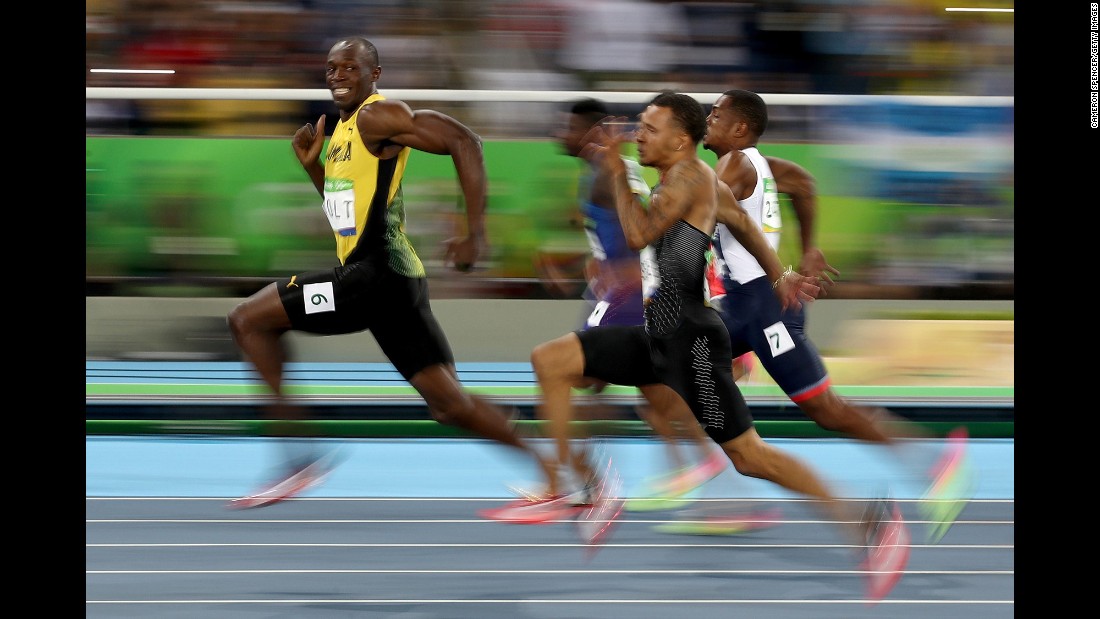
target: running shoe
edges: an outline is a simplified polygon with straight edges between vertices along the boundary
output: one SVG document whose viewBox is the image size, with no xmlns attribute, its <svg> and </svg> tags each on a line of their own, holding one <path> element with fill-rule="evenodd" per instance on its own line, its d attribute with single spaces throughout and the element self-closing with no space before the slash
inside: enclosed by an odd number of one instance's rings
<svg viewBox="0 0 1100 619">
<path fill-rule="evenodd" d="M 713 449 L 706 459 L 691 467 L 685 467 L 652 479 L 644 483 L 638 496 L 627 501 L 624 508 L 628 511 L 641 512 L 668 510 L 683 506 L 693 501 L 692 494 L 706 483 L 724 471 L 728 460 L 724 452 L 719 449 Z"/>
<path fill-rule="evenodd" d="M 902 577 L 910 555 L 911 536 L 896 502 L 888 500 L 879 499 L 873 501 L 864 519 L 868 526 L 866 556 L 862 564 L 867 576 L 867 592 L 868 604 L 872 606 L 889 594 Z"/>
<path fill-rule="evenodd" d="M 564 490 L 557 495 L 567 497 L 574 505 L 583 506 L 591 506 L 591 499 L 588 486 L 577 481 L 577 476 L 566 467 L 560 467 L 558 474 L 560 485 Z M 551 498 L 551 494 L 545 484 L 511 484 L 506 487 L 510 492 L 519 498 L 531 501 L 536 501 Z"/>
<path fill-rule="evenodd" d="M 967 443 L 968 435 L 965 428 L 958 428 L 948 434 L 946 449 L 931 471 L 933 481 L 919 504 L 923 517 L 929 524 L 927 538 L 930 543 L 938 543 L 952 526 L 972 496 L 974 488 L 974 479 L 967 455 Z"/>
<path fill-rule="evenodd" d="M 508 485 L 508 490 L 519 498 L 534 501 L 548 498 L 552 496 L 547 490 L 547 486 L 523 485 Z M 591 499 L 589 495 L 589 490 L 586 486 L 567 490 L 557 495 L 566 497 L 573 504 L 579 506 L 587 506 L 591 504 Z"/>
<path fill-rule="evenodd" d="M 624 502 L 621 497 L 622 479 L 613 467 L 609 457 L 603 472 L 595 482 L 589 486 L 593 503 L 578 515 L 576 521 L 581 538 L 588 546 L 588 555 L 590 559 L 608 538 L 624 508 Z"/>
<path fill-rule="evenodd" d="M 735 535 L 774 527 L 781 521 L 782 511 L 778 508 L 768 508 L 768 509 L 715 512 L 708 513 L 698 510 L 689 510 L 682 513 L 678 521 L 657 524 L 652 527 L 655 531 L 669 534 L 690 535 L 723 536 Z"/>
<path fill-rule="evenodd" d="M 255 493 L 230 501 L 226 506 L 231 509 L 247 509 L 263 507 L 294 497 L 309 489 L 319 485 L 330 475 L 335 465 L 335 458 L 332 453 L 328 453 L 302 466 L 294 468 L 285 476 L 269 484 Z"/>
<path fill-rule="evenodd" d="M 478 514 L 483 518 L 517 524 L 546 524 L 571 519 L 583 511 L 586 507 L 577 504 L 572 496 L 565 494 L 540 498 L 521 498 L 500 507 L 480 510 Z"/>
</svg>

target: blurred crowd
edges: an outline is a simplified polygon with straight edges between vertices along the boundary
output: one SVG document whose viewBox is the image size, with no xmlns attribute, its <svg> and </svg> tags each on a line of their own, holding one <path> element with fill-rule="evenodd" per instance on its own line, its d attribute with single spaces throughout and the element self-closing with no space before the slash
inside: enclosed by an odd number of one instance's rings
<svg viewBox="0 0 1100 619">
<path fill-rule="evenodd" d="M 737 2 L 645 0 L 86 0 L 86 86 L 131 87 L 317 89 L 319 100 L 220 100 L 87 98 L 88 171 L 87 256 L 89 290 L 134 293 L 124 283 L 166 278 L 172 294 L 242 294 L 268 277 L 334 260 L 315 198 L 285 143 L 300 125 L 336 111 L 324 90 L 324 64 L 331 44 L 344 35 L 364 35 L 377 45 L 383 72 L 378 89 L 498 90 L 715 93 L 738 87 L 765 94 L 882 94 L 1014 96 L 1014 16 L 1010 13 L 948 12 L 948 0 L 769 0 Z M 892 285 L 950 296 L 1011 298 L 1014 275 L 1013 106 L 1001 104 L 839 106 L 771 105 L 765 144 L 808 148 L 785 152 L 817 174 L 821 206 L 819 241 L 846 276 L 842 294 L 875 297 Z M 479 294 L 526 295 L 543 293 L 531 256 L 554 251 L 584 251 L 583 236 L 561 215 L 573 206 L 577 169 L 549 143 L 561 104 L 546 102 L 409 101 L 412 106 L 437 109 L 456 117 L 494 144 L 488 163 L 494 178 L 492 219 L 499 230 Z M 452 279 L 431 252 L 448 234 L 457 199 L 454 186 L 420 159 L 405 189 L 410 199 L 410 230 L 429 265 L 436 296 L 449 296 Z M 214 137 L 217 146 L 179 139 L 170 146 L 109 139 L 116 136 L 165 138 Z M 245 289 L 210 287 L 210 276 L 246 279 Z M 1003 8 L 1008 0 L 967 0 L 965 6 Z M 161 73 L 99 72 L 103 70 L 157 70 Z M 179 288 L 186 278 L 198 278 L 195 288 Z M 514 153 L 509 142 L 528 144 Z M 615 114 L 639 112 L 624 105 Z"/>
<path fill-rule="evenodd" d="M 323 67 L 328 48 L 340 36 L 362 33 L 378 45 L 384 72 L 381 88 L 645 91 L 719 92 L 735 86 L 763 93 L 1013 95 L 1014 16 L 1008 13 L 946 12 L 947 0 L 778 0 L 735 2 L 694 0 L 240 0 L 86 0 L 87 86 L 324 88 Z M 143 134 L 286 135 L 299 125 L 299 119 L 327 109 L 323 102 L 275 101 L 130 101 L 88 99 L 88 123 L 90 132 Z M 536 108 L 512 105 L 513 114 L 481 105 L 485 113 L 459 113 L 484 137 L 542 137 Z M 91 73 L 93 69 L 173 69 L 173 74 Z M 428 101 L 431 106 L 452 113 L 469 104 Z M 1002 6 L 1004 2 L 975 0 L 967 6 Z"/>
</svg>

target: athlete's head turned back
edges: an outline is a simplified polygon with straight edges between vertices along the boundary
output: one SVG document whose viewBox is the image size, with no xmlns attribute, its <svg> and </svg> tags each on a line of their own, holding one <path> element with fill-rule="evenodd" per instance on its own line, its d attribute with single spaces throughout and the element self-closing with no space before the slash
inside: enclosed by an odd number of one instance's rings
<svg viewBox="0 0 1100 619">
<path fill-rule="evenodd" d="M 331 47 L 327 59 L 325 78 L 333 100 L 340 112 L 341 119 L 345 120 L 369 97 L 377 92 L 376 83 L 382 72 L 376 48 L 370 41 L 362 37 L 347 37 L 338 41 Z"/>
</svg>

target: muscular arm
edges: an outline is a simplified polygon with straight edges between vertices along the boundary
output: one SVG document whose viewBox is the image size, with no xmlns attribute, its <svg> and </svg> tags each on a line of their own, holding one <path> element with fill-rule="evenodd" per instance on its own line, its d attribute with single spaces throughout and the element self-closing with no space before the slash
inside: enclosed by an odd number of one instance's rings
<svg viewBox="0 0 1100 619">
<path fill-rule="evenodd" d="M 804 253 L 814 246 L 814 229 L 816 210 L 816 190 L 814 177 L 800 165 L 787 160 L 769 156 L 765 156 L 777 185 L 777 192 L 789 195 L 799 223 L 801 247 Z"/>
<path fill-rule="evenodd" d="M 610 164 L 620 171 L 614 173 L 615 204 L 627 243 L 633 250 L 639 250 L 657 240 L 679 219 L 688 219 L 687 215 L 704 184 L 714 182 L 712 177 L 703 173 L 704 169 L 690 161 L 681 162 L 669 169 L 662 181 L 659 189 L 650 196 L 648 209 L 644 207 L 627 183 L 624 165 L 619 157 L 609 157 L 617 162 Z M 688 221 L 701 229 L 707 228 L 698 222 Z"/>
<path fill-rule="evenodd" d="M 829 274 L 839 274 L 838 270 L 827 264 L 823 252 L 815 245 L 815 221 L 817 208 L 815 178 L 801 166 L 788 160 L 769 156 L 765 156 L 777 185 L 777 192 L 789 195 L 799 224 L 799 232 L 802 254 L 799 270 L 803 274 L 813 277 L 821 277 L 831 285 L 832 280 Z"/>
<path fill-rule="evenodd" d="M 480 137 L 454 118 L 433 110 L 412 110 L 405 102 L 382 100 L 361 109 L 356 121 L 361 136 L 368 149 L 382 160 L 397 156 L 406 147 L 433 154 L 451 156 L 465 204 L 467 226 L 465 236 L 455 236 L 445 242 L 444 260 L 463 273 L 470 270 L 480 254 L 482 244 L 486 242 L 484 221 L 487 198 L 487 176 Z"/>
<path fill-rule="evenodd" d="M 451 156 L 466 205 L 468 235 L 479 239 L 484 236 L 484 218 L 487 190 L 487 178 L 480 137 L 467 127 L 450 116 L 431 110 L 411 110 L 405 102 L 385 100 L 374 103 L 360 111 L 357 121 L 358 128 L 365 144 L 372 153 L 384 159 L 396 156 L 403 146 L 433 154 Z"/>
<path fill-rule="evenodd" d="M 324 129 L 326 116 L 322 114 L 315 125 L 308 123 L 299 128 L 295 133 L 292 140 L 292 146 L 296 156 L 310 178 L 312 183 L 319 194 L 324 196 L 324 168 L 319 159 L 324 142 Z"/>
<path fill-rule="evenodd" d="M 790 306 L 799 307 L 802 301 L 812 301 L 823 289 L 816 284 L 815 279 L 796 273 L 786 274 L 776 252 L 772 249 L 763 233 L 739 204 L 728 186 L 718 181 L 718 221 L 726 226 L 737 240 L 753 255 L 765 271 L 769 280 L 774 282 L 773 289 L 784 308 Z"/>
</svg>

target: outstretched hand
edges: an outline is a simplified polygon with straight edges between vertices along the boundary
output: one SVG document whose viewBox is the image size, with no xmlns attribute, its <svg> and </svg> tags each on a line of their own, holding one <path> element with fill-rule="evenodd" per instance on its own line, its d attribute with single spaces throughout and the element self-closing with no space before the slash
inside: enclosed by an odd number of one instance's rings
<svg viewBox="0 0 1100 619">
<path fill-rule="evenodd" d="M 292 146 L 299 161 L 304 166 L 317 164 L 324 144 L 325 135 L 324 128 L 326 115 L 322 114 L 319 118 L 315 127 L 308 122 L 296 131 L 292 139 Z"/>
<path fill-rule="evenodd" d="M 808 249 L 803 255 L 799 267 L 799 271 L 801 274 L 814 279 L 823 287 L 822 294 L 827 294 L 826 287 L 831 286 L 835 283 L 831 276 L 840 276 L 839 270 L 828 264 L 822 251 L 816 247 Z"/>
<path fill-rule="evenodd" d="M 618 154 L 622 143 L 633 140 L 633 133 L 624 129 L 629 125 L 624 117 L 608 117 L 596 124 L 584 136 L 580 156 L 591 164 L 598 165 L 606 172 L 613 173 L 625 170 L 625 165 L 620 157 L 606 157 L 608 153 Z"/>
<path fill-rule="evenodd" d="M 781 304 L 783 311 L 789 308 L 800 309 L 803 303 L 811 303 L 823 292 L 824 288 L 818 284 L 818 280 L 795 272 L 788 272 L 779 278 L 778 283 L 775 287 L 775 293 Z"/>
</svg>

